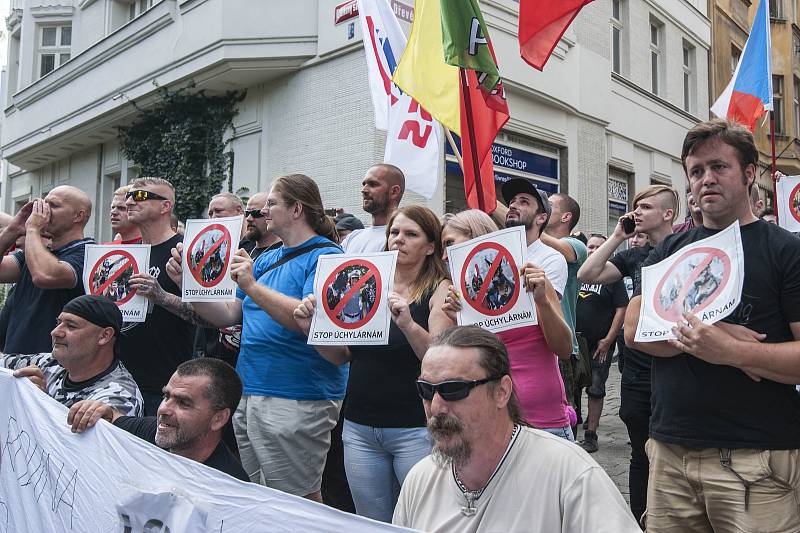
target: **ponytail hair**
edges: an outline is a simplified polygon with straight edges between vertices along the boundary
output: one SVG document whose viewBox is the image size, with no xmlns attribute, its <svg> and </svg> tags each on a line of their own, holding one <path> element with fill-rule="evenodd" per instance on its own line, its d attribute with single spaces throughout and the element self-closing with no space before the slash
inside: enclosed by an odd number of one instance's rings
<svg viewBox="0 0 800 533">
<path fill-rule="evenodd" d="M 319 189 L 315 181 L 311 178 L 302 174 L 290 174 L 276 178 L 273 182 L 272 188 L 275 192 L 279 193 L 289 205 L 300 203 L 303 209 L 303 213 L 306 223 L 319 235 L 325 237 L 334 242 L 338 242 L 338 237 L 333 220 L 325 214 Z"/>
</svg>

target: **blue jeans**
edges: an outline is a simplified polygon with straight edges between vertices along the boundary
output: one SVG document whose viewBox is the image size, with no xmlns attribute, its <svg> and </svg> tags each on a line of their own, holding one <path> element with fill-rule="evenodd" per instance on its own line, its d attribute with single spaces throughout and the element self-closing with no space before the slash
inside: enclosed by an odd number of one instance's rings
<svg viewBox="0 0 800 533">
<path fill-rule="evenodd" d="M 559 428 L 536 428 L 562 438 L 571 442 L 576 442 L 570 426 L 569 425 Z"/>
<path fill-rule="evenodd" d="M 423 458 L 430 454 L 432 444 L 426 428 L 378 428 L 361 425 L 345 419 L 342 436 L 344 452 L 345 471 L 351 491 L 357 514 L 381 521 L 391 522 L 392 517 L 402 483 L 412 467 Z"/>
</svg>

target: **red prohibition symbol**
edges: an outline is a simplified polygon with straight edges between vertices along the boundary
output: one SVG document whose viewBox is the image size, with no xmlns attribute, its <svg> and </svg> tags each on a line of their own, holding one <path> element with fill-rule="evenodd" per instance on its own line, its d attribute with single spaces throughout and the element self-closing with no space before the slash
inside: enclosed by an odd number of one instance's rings
<svg viewBox="0 0 800 533">
<path fill-rule="evenodd" d="M 796 220 L 800 223 L 800 184 L 794 187 L 794 188 L 789 195 L 788 202 L 789 211 Z"/>
<path fill-rule="evenodd" d="M 504 247 L 494 242 L 484 242 L 473 249 L 466 258 L 460 278 L 461 292 L 466 302 L 474 309 L 480 313 L 492 316 L 499 316 L 509 311 L 515 304 L 520 294 L 520 284 L 518 278 L 519 270 L 509 251 Z M 485 274 L 481 276 L 479 264 L 481 260 L 488 269 Z M 510 276 L 503 267 L 504 262 L 510 270 Z"/>
<path fill-rule="evenodd" d="M 363 259 L 353 259 L 338 266 L 328 277 L 324 282 L 323 289 L 322 307 L 329 318 L 336 326 L 345 329 L 354 329 L 364 326 L 372 319 L 381 302 L 382 282 L 380 273 L 375 265 Z"/>
<path fill-rule="evenodd" d="M 697 314 L 711 304 L 727 284 L 731 274 L 731 262 L 727 254 L 718 248 L 708 247 L 699 247 L 686 252 L 674 263 L 662 278 L 656 288 L 654 295 L 654 309 L 662 319 L 672 322 L 676 322 L 682 319 L 682 313 L 685 311 Z M 681 279 L 681 267 L 688 264 L 691 271 Z M 691 261 L 692 256 L 696 262 Z"/>
<path fill-rule="evenodd" d="M 131 254 L 122 250 L 112 250 L 101 257 L 90 271 L 90 294 L 107 297 L 119 306 L 125 304 L 136 294 L 136 290 L 130 289 L 129 280 L 132 275 L 139 273 L 137 263 Z"/>
<path fill-rule="evenodd" d="M 203 287 L 214 287 L 222 281 L 231 257 L 232 245 L 230 232 L 223 224 L 211 224 L 198 233 L 192 242 L 187 253 L 190 272 L 195 280 Z"/>
</svg>

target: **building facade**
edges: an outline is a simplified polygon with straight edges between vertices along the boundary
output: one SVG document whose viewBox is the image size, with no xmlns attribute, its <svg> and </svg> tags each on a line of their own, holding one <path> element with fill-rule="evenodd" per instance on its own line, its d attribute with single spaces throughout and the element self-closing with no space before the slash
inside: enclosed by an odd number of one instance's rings
<svg viewBox="0 0 800 533">
<path fill-rule="evenodd" d="M 210 93 L 246 89 L 232 133 L 235 158 L 231 189 L 244 197 L 268 188 L 274 176 L 302 171 L 318 180 L 326 207 L 342 207 L 368 221 L 360 206 L 360 183 L 365 170 L 383 157 L 385 133 L 375 130 L 358 18 L 353 16 L 355 1 L 315 0 L 276 2 L 245 0 L 13 0 L 7 23 L 9 64 L 3 78 L 2 155 L 5 161 L 0 200 L 7 213 L 58 184 L 71 183 L 88 192 L 98 206 L 87 231 L 102 240 L 111 237 L 107 211 L 113 189 L 135 177 L 136 167 L 120 153 L 117 128 L 134 120 L 138 110 L 156 102 L 158 87 L 179 88 L 191 84 Z M 583 210 L 581 230 L 608 232 L 637 190 L 653 183 L 673 184 L 683 193 L 685 177 L 680 162 L 680 145 L 687 129 L 709 115 L 708 61 L 712 32 L 705 0 L 597 0 L 585 7 L 564 35 L 542 73 L 520 60 L 517 41 L 517 0 L 485 0 L 481 2 L 505 82 L 511 118 L 493 148 L 498 185 L 513 175 L 534 178 L 545 190 L 567 192 L 579 201 Z M 465 208 L 461 171 L 450 153 L 443 158 L 438 190 L 428 205 L 439 213 Z M 408 31 L 413 10 L 411 0 L 391 0 L 402 26 Z M 423 198 L 409 193 L 405 202 L 425 202 Z"/>
<path fill-rule="evenodd" d="M 800 90 L 800 32 L 797 0 L 769 0 L 770 16 L 772 80 L 775 127 L 774 139 L 777 169 L 788 175 L 800 175 Z M 729 82 L 739 60 L 760 0 L 709 0 L 712 23 L 712 59 L 710 88 L 713 101 L 720 95 Z M 755 137 L 760 155 L 760 163 L 757 183 L 768 206 L 772 205 L 774 197 L 771 170 L 773 137 L 770 132 L 770 121 L 767 116 L 756 126 Z"/>
</svg>

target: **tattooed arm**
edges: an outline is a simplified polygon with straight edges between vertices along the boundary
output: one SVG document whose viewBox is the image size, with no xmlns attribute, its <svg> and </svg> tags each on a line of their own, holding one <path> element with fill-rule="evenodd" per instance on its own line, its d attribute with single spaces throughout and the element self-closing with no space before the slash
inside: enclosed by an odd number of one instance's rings
<svg viewBox="0 0 800 533">
<path fill-rule="evenodd" d="M 215 328 L 218 327 L 206 320 L 197 313 L 189 302 L 182 302 L 180 296 L 175 295 L 164 290 L 157 281 L 156 279 L 148 274 L 143 273 L 131 276 L 130 283 L 131 289 L 135 289 L 153 303 L 162 307 L 171 313 L 192 324 L 205 328 Z"/>
</svg>

